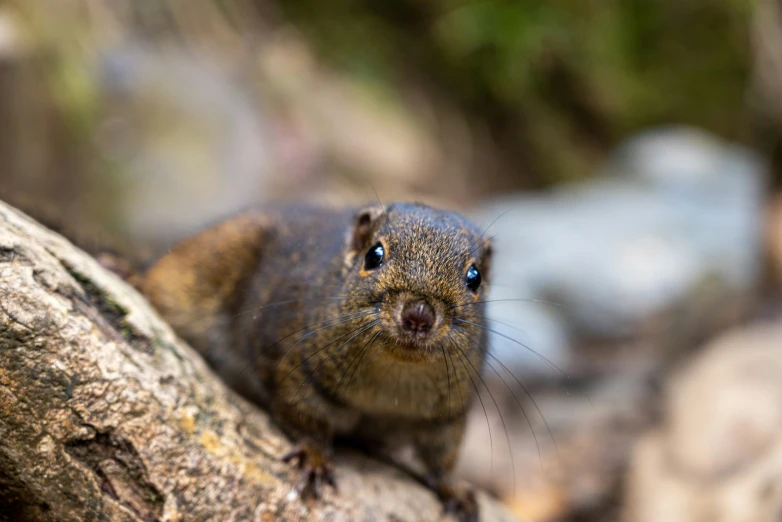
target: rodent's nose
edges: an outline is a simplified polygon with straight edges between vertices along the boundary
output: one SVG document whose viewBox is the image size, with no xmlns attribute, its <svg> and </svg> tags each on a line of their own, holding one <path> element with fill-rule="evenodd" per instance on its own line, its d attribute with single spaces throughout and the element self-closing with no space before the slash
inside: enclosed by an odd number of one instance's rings
<svg viewBox="0 0 782 522">
<path fill-rule="evenodd" d="M 427 303 L 423 301 L 408 303 L 404 308 L 401 315 L 401 327 L 406 331 L 413 334 L 426 334 L 433 328 L 435 321 L 435 313 L 432 307 Z"/>
</svg>

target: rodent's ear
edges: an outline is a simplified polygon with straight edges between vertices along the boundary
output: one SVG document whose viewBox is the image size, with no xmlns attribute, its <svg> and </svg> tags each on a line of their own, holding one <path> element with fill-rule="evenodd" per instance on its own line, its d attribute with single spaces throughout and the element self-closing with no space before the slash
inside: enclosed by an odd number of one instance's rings
<svg viewBox="0 0 782 522">
<path fill-rule="evenodd" d="M 378 217 L 385 213 L 384 209 L 377 207 L 367 207 L 362 209 L 357 213 L 354 224 L 351 240 L 351 246 L 356 251 L 361 251 L 369 247 L 370 240 L 371 242 L 374 225 Z"/>
</svg>

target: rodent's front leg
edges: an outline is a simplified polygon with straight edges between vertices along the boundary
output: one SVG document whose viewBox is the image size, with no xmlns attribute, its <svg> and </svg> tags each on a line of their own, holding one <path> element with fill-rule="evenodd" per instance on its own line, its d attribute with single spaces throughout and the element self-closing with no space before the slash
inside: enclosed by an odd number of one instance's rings
<svg viewBox="0 0 782 522">
<path fill-rule="evenodd" d="M 415 445 L 427 471 L 426 480 L 430 488 L 436 492 L 442 503 L 445 510 L 455 514 L 461 522 L 478 522 L 478 504 L 472 489 L 455 483 L 452 474 L 459 448 L 465 430 L 465 419 L 461 418 L 443 427 L 439 427 L 435 430 L 421 432 L 415 438 Z"/>
<path fill-rule="evenodd" d="M 334 476 L 332 438 L 333 440 L 333 428 L 326 420 L 317 418 L 310 412 L 305 403 L 290 403 L 286 401 L 276 401 L 274 407 L 274 416 L 277 423 L 295 442 L 295 447 L 281 458 L 286 462 L 296 461 L 301 473 L 297 482 L 294 487 L 301 496 L 305 496 L 309 494 L 316 498 L 320 498 L 324 483 L 329 484 L 336 490 L 336 482 Z"/>
</svg>

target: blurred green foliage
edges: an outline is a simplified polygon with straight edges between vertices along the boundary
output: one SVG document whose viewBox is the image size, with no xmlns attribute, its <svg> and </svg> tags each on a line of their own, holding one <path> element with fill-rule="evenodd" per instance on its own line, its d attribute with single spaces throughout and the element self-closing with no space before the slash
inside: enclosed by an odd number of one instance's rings
<svg viewBox="0 0 782 522">
<path fill-rule="evenodd" d="M 443 0 L 294 0 L 280 0 L 285 15 L 303 31 L 321 55 L 345 71 L 388 86 L 423 85 L 434 98 L 467 113 L 473 121 L 485 125 L 509 165 L 515 167 L 515 184 L 538 185 L 585 176 L 623 136 L 654 124 L 679 123 L 697 125 L 732 139 L 745 139 L 747 115 L 745 94 L 751 61 L 749 26 L 752 3 L 748 0 L 497 0 L 475 1 Z"/>
</svg>

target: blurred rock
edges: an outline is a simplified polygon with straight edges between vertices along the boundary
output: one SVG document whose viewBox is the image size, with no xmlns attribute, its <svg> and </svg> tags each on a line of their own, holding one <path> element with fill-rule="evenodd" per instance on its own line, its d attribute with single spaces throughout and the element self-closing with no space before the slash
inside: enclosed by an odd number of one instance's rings
<svg viewBox="0 0 782 522">
<path fill-rule="evenodd" d="M 277 111 L 284 114 L 288 130 L 310 139 L 318 162 L 300 170 L 307 184 L 320 186 L 319 194 L 337 189 L 359 191 L 362 204 L 374 197 L 372 185 L 384 200 L 402 195 L 409 197 L 412 191 L 432 191 L 445 176 L 444 152 L 440 150 L 428 116 L 405 104 L 403 100 L 378 86 L 345 77 L 319 63 L 314 52 L 299 33 L 291 28 L 282 28 L 261 49 L 258 61 L 260 72 L 266 80 L 261 93 L 275 101 Z M 297 161 L 290 153 L 289 163 Z M 450 187 L 442 192 L 454 193 Z"/>
<path fill-rule="evenodd" d="M 666 416 L 661 426 L 648 434 L 636 447 L 628 479 L 625 518 L 626 522 L 693 522 L 707 520 L 711 522 L 777 522 L 782 511 L 782 380 L 782 324 L 776 323 L 749 328 L 724 335 L 674 379 L 668 389 Z"/>
<path fill-rule="evenodd" d="M 766 167 L 754 153 L 690 128 L 666 128 L 645 133 L 627 142 L 607 165 L 603 176 L 591 182 L 562 188 L 548 194 L 501 197 L 487 203 L 476 214 L 486 224 L 501 215 L 486 234 L 495 238 L 495 281 L 490 299 L 527 299 L 531 301 L 501 301 L 490 304 L 490 316 L 529 331 L 530 346 L 559 365 L 568 363 L 567 338 L 619 340 L 668 326 L 667 334 L 680 329 L 691 335 L 693 329 L 711 331 L 716 325 L 737 316 L 752 295 L 761 272 L 762 202 Z M 496 335 L 490 340 L 495 353 L 516 370 L 537 372 L 550 365 L 513 342 Z M 503 333 L 525 343 L 525 337 L 505 329 Z"/>
<path fill-rule="evenodd" d="M 269 131 L 262 107 L 254 96 L 233 79 L 230 71 L 207 59 L 174 47 L 155 48 L 142 45 L 127 44 L 107 51 L 102 58 L 102 90 L 107 101 L 99 135 L 102 151 L 116 166 L 123 185 L 127 187 L 122 203 L 124 227 L 136 238 L 160 242 L 165 242 L 258 201 L 271 189 L 274 164 L 268 137 Z"/>
<path fill-rule="evenodd" d="M 171 42 L 153 45 L 139 39 L 103 50 L 100 66 L 104 112 L 98 134 L 100 149 L 115 168 L 115 176 L 125 188 L 120 221 L 133 238 L 163 245 L 205 224 L 251 205 L 276 200 L 313 200 L 323 204 L 367 203 L 378 194 L 383 201 L 410 198 L 414 192 L 429 194 L 432 202 L 448 175 L 456 175 L 457 169 L 446 168 L 447 154 L 440 149 L 429 117 L 406 106 L 401 99 L 373 91 L 371 85 L 346 79 L 321 65 L 296 31 L 279 27 L 256 47 L 249 63 L 221 59 L 219 54 L 188 49 Z M 458 171 L 459 181 L 438 192 L 445 201 L 464 191 L 465 168 Z"/>
</svg>

